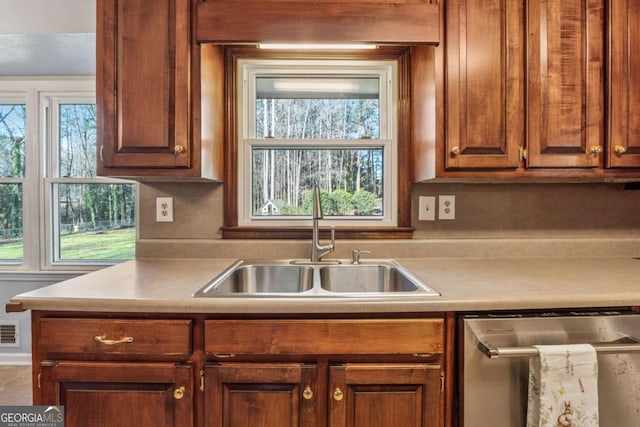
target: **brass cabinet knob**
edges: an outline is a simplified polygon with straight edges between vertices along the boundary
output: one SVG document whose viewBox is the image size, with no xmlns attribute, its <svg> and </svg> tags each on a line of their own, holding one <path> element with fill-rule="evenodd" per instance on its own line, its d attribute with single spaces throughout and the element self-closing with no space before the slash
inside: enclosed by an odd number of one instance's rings
<svg viewBox="0 0 640 427">
<path fill-rule="evenodd" d="M 185 151 L 185 147 L 183 145 L 177 144 L 176 144 L 174 148 L 174 153 L 177 154 L 183 153 Z"/>
<path fill-rule="evenodd" d="M 333 393 L 333 396 L 334 400 L 339 401 L 343 400 L 344 396 L 344 395 L 340 388 L 336 388 Z"/>
<path fill-rule="evenodd" d="M 615 154 L 619 155 L 619 156 L 623 154 L 627 151 L 627 148 L 624 146 L 620 145 L 616 145 L 615 147 L 614 145 L 614 150 Z"/>
<path fill-rule="evenodd" d="M 305 400 L 309 400 L 313 398 L 313 392 L 309 386 L 307 386 L 303 391 L 303 397 Z"/>
<path fill-rule="evenodd" d="M 598 146 L 600 145 L 596 146 L 593 146 L 590 151 L 591 155 L 596 156 L 603 152 L 602 146 Z"/>
<path fill-rule="evenodd" d="M 451 154 L 455 156 L 459 154 L 460 154 L 460 148 L 457 146 L 456 146 L 451 149 Z"/>
<path fill-rule="evenodd" d="M 183 386 L 180 387 L 174 390 L 173 395 L 174 399 L 179 400 L 183 398 L 185 394 L 185 387 Z"/>
<path fill-rule="evenodd" d="M 521 162 L 524 162 L 527 158 L 527 150 L 524 146 L 520 146 L 519 148 L 518 146 L 518 153 L 517 151 L 518 156 L 518 160 Z"/>
</svg>

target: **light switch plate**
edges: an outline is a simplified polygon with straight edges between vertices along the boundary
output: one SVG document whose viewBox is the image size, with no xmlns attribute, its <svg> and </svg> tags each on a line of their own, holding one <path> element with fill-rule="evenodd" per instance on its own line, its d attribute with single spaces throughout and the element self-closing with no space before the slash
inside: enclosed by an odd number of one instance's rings
<svg viewBox="0 0 640 427">
<path fill-rule="evenodd" d="M 421 221 L 435 221 L 435 216 L 436 208 L 435 210 L 436 202 L 436 196 L 419 196 L 419 212 L 418 219 Z"/>
</svg>

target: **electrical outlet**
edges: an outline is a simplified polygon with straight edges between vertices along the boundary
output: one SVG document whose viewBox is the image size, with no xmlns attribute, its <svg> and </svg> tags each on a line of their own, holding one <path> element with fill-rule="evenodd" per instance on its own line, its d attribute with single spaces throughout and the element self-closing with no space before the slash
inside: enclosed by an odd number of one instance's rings
<svg viewBox="0 0 640 427">
<path fill-rule="evenodd" d="M 156 222 L 173 222 L 173 197 L 156 197 Z"/>
<path fill-rule="evenodd" d="M 455 195 L 439 195 L 438 198 L 438 219 L 443 220 L 455 220 Z"/>
<path fill-rule="evenodd" d="M 421 221 L 435 221 L 435 210 L 436 200 L 435 196 L 419 196 L 419 212 L 418 219 Z"/>
</svg>

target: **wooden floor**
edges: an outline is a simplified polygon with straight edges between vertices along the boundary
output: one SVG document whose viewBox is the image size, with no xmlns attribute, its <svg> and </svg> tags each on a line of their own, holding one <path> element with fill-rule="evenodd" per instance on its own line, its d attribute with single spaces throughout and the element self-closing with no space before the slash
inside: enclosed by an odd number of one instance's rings
<svg viewBox="0 0 640 427">
<path fill-rule="evenodd" d="M 31 376 L 31 365 L 16 366 L 0 365 L 0 405 L 32 405 Z"/>
</svg>

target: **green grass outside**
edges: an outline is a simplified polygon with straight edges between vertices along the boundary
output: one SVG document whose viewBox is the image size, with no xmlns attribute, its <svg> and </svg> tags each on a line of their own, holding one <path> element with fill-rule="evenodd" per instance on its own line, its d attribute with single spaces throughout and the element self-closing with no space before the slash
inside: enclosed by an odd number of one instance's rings
<svg viewBox="0 0 640 427">
<path fill-rule="evenodd" d="M 93 232 L 65 235 L 61 236 L 61 261 L 88 260 L 110 260 L 131 259 L 135 257 L 135 228 L 127 228 L 129 229 L 104 231 L 103 235 Z M 6 243 L 0 243 L 0 260 L 9 261 L 20 261 L 23 257 L 23 248 L 21 242 L 10 242 Z"/>
</svg>

